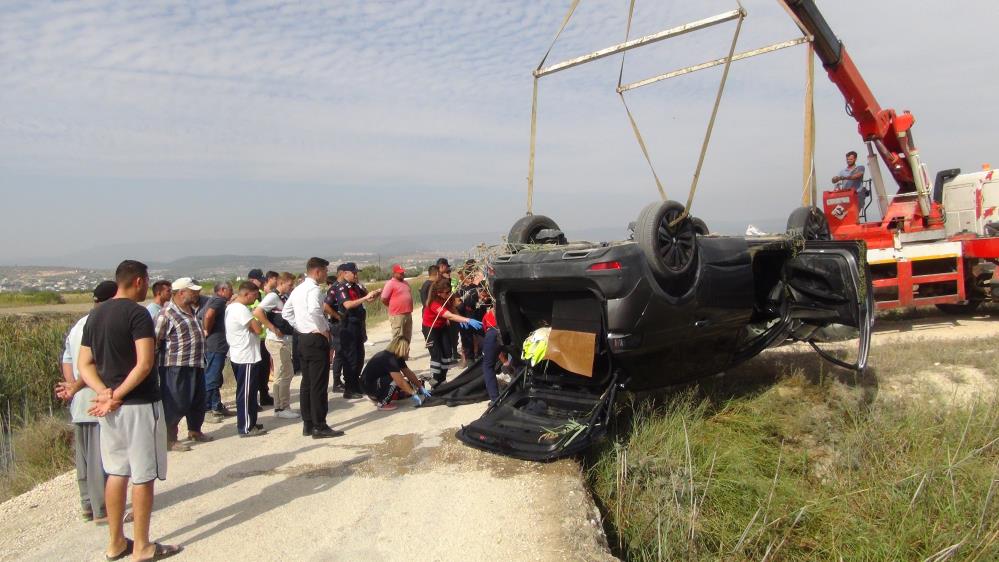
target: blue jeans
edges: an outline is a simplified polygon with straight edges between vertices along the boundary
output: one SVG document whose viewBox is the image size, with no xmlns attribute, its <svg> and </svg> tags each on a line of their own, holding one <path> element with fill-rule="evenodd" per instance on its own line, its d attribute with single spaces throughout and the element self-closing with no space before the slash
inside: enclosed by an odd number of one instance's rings
<svg viewBox="0 0 999 562">
<path fill-rule="evenodd" d="M 483 344 L 482 367 L 482 373 L 485 386 L 491 402 L 495 402 L 499 395 L 496 373 L 497 369 L 497 365 L 502 366 L 499 362 L 499 354 L 501 349 L 498 329 L 492 328 L 486 331 L 486 333 Z"/>
<path fill-rule="evenodd" d="M 205 353 L 206 367 L 204 372 L 206 395 L 206 411 L 220 411 L 223 407 L 221 399 L 220 390 L 223 383 L 223 369 L 226 359 L 226 353 L 212 352 Z"/>
</svg>

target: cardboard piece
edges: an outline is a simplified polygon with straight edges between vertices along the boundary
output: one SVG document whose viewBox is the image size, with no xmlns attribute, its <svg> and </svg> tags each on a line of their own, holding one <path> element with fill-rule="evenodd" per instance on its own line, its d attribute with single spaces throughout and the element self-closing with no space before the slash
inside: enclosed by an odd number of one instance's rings
<svg viewBox="0 0 999 562">
<path fill-rule="evenodd" d="M 592 378 L 596 346 L 596 333 L 554 329 L 550 331 L 547 347 L 546 359 L 550 360 L 569 372 Z"/>
</svg>

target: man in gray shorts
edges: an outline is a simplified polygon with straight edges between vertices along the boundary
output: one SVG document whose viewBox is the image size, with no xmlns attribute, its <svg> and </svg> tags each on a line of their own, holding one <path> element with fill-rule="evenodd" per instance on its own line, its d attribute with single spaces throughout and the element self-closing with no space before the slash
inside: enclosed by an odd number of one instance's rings
<svg viewBox="0 0 999 562">
<path fill-rule="evenodd" d="M 160 559 L 179 553 L 182 547 L 149 542 L 149 532 L 155 480 L 166 477 L 166 425 L 156 377 L 151 375 L 155 362 L 154 327 L 148 312 L 138 303 L 145 299 L 148 288 L 148 269 L 143 263 L 125 259 L 116 270 L 117 293 L 114 298 L 104 303 L 90 314 L 84 327 L 77 366 L 81 376 L 96 395 L 89 413 L 99 419 L 102 463 L 108 476 L 105 488 L 105 501 L 109 526 L 109 543 L 105 552 L 109 560 L 120 560 L 131 554 L 138 560 Z M 134 542 L 124 536 L 123 521 L 129 479 L 132 483 L 132 503 L 134 519 Z"/>
</svg>

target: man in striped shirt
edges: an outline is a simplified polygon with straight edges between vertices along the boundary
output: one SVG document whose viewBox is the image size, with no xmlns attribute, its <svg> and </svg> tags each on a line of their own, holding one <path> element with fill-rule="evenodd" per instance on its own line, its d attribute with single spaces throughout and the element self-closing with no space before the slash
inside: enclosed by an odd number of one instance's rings
<svg viewBox="0 0 999 562">
<path fill-rule="evenodd" d="M 178 441 L 178 426 L 181 419 L 187 417 L 188 439 L 200 442 L 212 441 L 211 437 L 201 432 L 205 416 L 205 392 L 204 365 L 205 341 L 202 326 L 195 313 L 193 306 L 198 300 L 201 288 L 188 276 L 172 282 L 172 298 L 154 321 L 159 362 L 158 369 L 167 431 L 168 451 L 188 451 L 191 447 Z"/>
</svg>

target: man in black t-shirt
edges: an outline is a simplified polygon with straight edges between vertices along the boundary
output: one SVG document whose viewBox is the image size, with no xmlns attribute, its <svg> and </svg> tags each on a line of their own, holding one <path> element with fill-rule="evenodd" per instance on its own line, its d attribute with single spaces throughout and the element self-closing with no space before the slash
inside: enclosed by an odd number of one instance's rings
<svg viewBox="0 0 999 562">
<path fill-rule="evenodd" d="M 410 343 L 401 339 L 394 339 L 385 350 L 375 354 L 368 362 L 361 373 L 360 384 L 366 396 L 376 403 L 379 410 L 388 411 L 398 408 L 391 402 L 396 398 L 397 390 L 407 394 L 417 407 L 421 405 L 425 399 L 431 396 L 430 392 L 424 388 L 422 383 L 408 367 L 405 361 L 408 357 Z"/>
<path fill-rule="evenodd" d="M 102 460 L 108 479 L 104 488 L 109 527 L 109 542 L 105 553 L 109 559 L 119 559 L 132 552 L 135 559 L 162 558 L 179 552 L 181 547 L 150 542 L 148 532 L 153 502 L 155 480 L 166 478 L 166 431 L 165 418 L 156 377 L 151 375 L 155 362 L 154 328 L 149 313 L 138 303 L 145 299 L 148 288 L 148 269 L 143 263 L 125 259 L 116 270 L 117 295 L 90 314 L 83 330 L 78 366 L 82 378 L 98 395 L 88 413 L 99 418 Z M 134 519 L 134 542 L 124 536 L 123 521 L 129 478 L 132 482 L 132 503 Z"/>
</svg>

